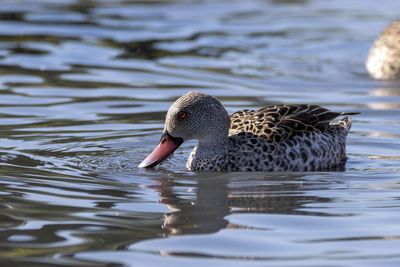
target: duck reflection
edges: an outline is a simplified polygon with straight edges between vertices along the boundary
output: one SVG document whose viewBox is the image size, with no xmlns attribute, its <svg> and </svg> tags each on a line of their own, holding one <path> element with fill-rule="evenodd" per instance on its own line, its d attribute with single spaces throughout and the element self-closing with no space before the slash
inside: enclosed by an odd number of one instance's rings
<svg viewBox="0 0 400 267">
<path fill-rule="evenodd" d="M 168 235 L 175 235 L 193 233 L 201 233 L 214 232 L 227 226 L 229 222 L 223 218 L 229 214 L 228 193 L 228 181 L 225 179 L 199 179 L 197 184 L 185 184 L 170 178 L 158 180 L 159 184 L 160 202 L 167 206 L 170 211 L 165 214 L 163 228 L 168 230 Z M 195 198 L 189 197 L 195 193 Z"/>
<path fill-rule="evenodd" d="M 378 88 L 370 92 L 370 95 L 380 97 L 399 97 L 400 95 L 400 83 L 397 87 L 395 86 Z M 400 103 L 397 101 L 384 102 L 380 102 L 378 98 L 377 100 L 379 101 L 373 103 L 369 103 L 368 106 L 373 109 L 396 109 L 400 108 Z"/>
<path fill-rule="evenodd" d="M 371 95 L 378 96 L 400 96 L 400 87 L 397 88 L 395 87 L 387 88 L 378 88 L 372 91 L 371 94 Z"/>
<path fill-rule="evenodd" d="M 370 95 L 375 96 L 377 97 L 376 102 L 368 104 L 369 107 L 373 109 L 395 109 L 400 108 L 400 104 L 398 100 L 395 100 L 391 98 L 384 100 L 385 97 L 399 97 L 400 95 L 400 79 L 395 79 L 397 80 L 384 80 L 380 81 L 381 85 L 381 86 L 375 89 L 369 93 Z M 379 97 L 383 99 L 380 101 Z"/>
<path fill-rule="evenodd" d="M 308 214 L 319 215 L 314 212 L 307 212 L 300 209 L 309 202 L 329 202 L 331 199 L 315 196 L 310 196 L 304 192 L 309 185 L 305 186 L 301 178 L 305 175 L 285 174 L 279 175 L 273 174 L 269 175 L 261 174 L 255 175 L 245 174 L 239 177 L 224 177 L 224 175 L 216 177 L 201 177 L 190 180 L 186 180 L 171 178 L 165 178 L 157 179 L 160 202 L 169 207 L 169 212 L 165 213 L 163 228 L 167 230 L 165 236 L 199 233 L 213 233 L 225 228 L 241 228 L 245 226 L 230 224 L 226 217 L 231 214 L 240 213 L 264 213 L 287 214 Z"/>
</svg>

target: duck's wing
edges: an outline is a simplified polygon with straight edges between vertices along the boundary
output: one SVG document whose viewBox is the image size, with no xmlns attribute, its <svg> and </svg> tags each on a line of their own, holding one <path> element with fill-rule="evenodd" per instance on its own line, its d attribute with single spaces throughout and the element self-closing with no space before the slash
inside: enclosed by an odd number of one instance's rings
<svg viewBox="0 0 400 267">
<path fill-rule="evenodd" d="M 324 131 L 329 127 L 329 123 L 335 118 L 342 115 L 353 115 L 357 113 L 334 112 L 322 107 L 318 105 L 302 104 L 293 104 L 291 105 L 276 105 L 260 109 L 256 111 L 252 110 L 243 110 L 236 112 L 231 115 L 231 122 L 229 135 L 239 134 L 243 132 L 248 132 L 258 136 L 261 136 L 269 140 L 277 142 L 284 140 L 293 135 L 300 132 Z"/>
</svg>

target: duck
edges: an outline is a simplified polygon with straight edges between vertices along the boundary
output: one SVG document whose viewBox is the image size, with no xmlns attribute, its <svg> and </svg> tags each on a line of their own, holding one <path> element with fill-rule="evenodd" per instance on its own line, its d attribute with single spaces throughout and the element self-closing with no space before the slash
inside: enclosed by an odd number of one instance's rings
<svg viewBox="0 0 400 267">
<path fill-rule="evenodd" d="M 373 45 L 368 54 L 366 64 L 366 68 L 368 72 L 373 78 L 378 79 L 396 79 L 400 78 L 400 20 L 392 22 L 389 26 L 386 27 L 375 41 Z"/>
<path fill-rule="evenodd" d="M 331 170 L 344 164 L 346 160 L 346 138 L 352 125 L 350 115 L 360 114 L 356 112 L 333 112 L 321 106 L 312 104 L 285 104 L 273 105 L 256 110 L 245 109 L 235 112 L 230 116 L 219 100 L 213 96 L 197 91 L 191 91 L 178 98 L 167 111 L 164 129 L 159 144 L 137 167 L 142 168 L 153 168 L 172 155 L 175 150 L 186 140 L 198 140 L 198 144 L 191 153 L 186 164 L 186 170 L 197 172 L 234 171 L 324 171 Z M 339 116 L 346 116 L 337 122 L 331 121 Z"/>
</svg>

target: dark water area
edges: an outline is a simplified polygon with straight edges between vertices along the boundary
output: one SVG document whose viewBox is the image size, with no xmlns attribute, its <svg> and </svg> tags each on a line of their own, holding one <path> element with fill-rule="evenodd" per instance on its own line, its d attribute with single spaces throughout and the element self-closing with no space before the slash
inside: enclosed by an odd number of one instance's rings
<svg viewBox="0 0 400 267">
<path fill-rule="evenodd" d="M 175 1 L 89 0 L 3 0 L 0 7 L 0 266 L 345 266 L 400 266 L 400 82 L 380 81 L 369 78 L 364 66 L 368 50 L 383 27 L 399 17 L 400 2 L 395 0 L 382 1 L 252 0 Z M 195 142 L 185 143 L 171 159 L 155 170 L 138 170 L 137 165 L 153 149 L 160 137 L 166 111 L 174 99 L 191 90 L 197 90 L 217 96 L 230 113 L 243 108 L 257 108 L 276 103 L 306 103 L 321 104 L 332 110 L 362 113 L 354 118 L 347 145 L 348 159 L 345 172 L 272 173 L 226 173 L 198 174 L 185 171 L 185 162 Z"/>
</svg>

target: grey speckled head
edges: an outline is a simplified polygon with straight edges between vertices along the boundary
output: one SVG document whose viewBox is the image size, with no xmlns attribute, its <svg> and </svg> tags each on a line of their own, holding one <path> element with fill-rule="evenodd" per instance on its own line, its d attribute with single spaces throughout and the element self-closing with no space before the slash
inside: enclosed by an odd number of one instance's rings
<svg viewBox="0 0 400 267">
<path fill-rule="evenodd" d="M 168 132 L 172 136 L 182 138 L 184 141 L 194 139 L 202 141 L 211 138 L 215 138 L 222 135 L 224 136 L 228 136 L 230 121 L 229 115 L 220 102 L 215 97 L 199 92 L 194 91 L 187 93 L 175 101 L 169 109 L 166 118 L 164 131 Z"/>
<path fill-rule="evenodd" d="M 170 155 L 181 145 L 183 141 L 194 139 L 199 140 L 199 144 L 206 144 L 211 147 L 215 145 L 221 144 L 221 140 L 227 140 L 229 131 L 230 121 L 229 115 L 223 106 L 215 97 L 202 93 L 193 91 L 186 94 L 176 100 L 169 109 L 166 116 L 164 131 L 159 144 L 150 155 L 145 158 L 139 165 L 139 167 L 154 167 L 165 159 Z"/>
</svg>

